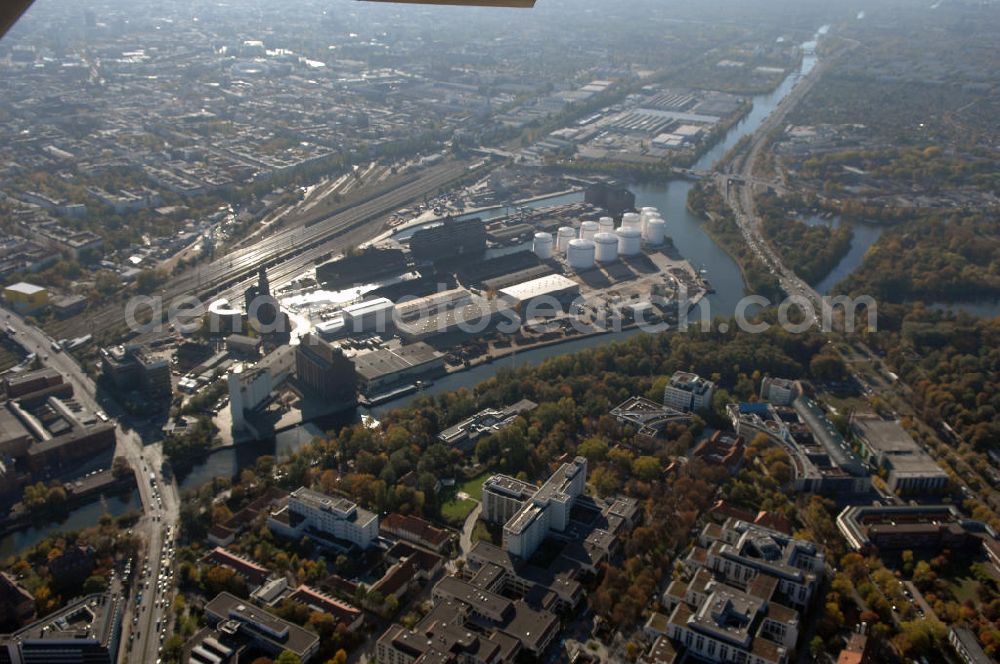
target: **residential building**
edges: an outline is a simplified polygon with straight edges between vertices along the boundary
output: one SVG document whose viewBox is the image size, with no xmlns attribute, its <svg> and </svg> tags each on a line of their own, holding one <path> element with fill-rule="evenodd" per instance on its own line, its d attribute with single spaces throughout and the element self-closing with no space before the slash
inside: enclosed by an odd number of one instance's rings
<svg viewBox="0 0 1000 664">
<path fill-rule="evenodd" d="M 244 578 L 250 588 L 257 588 L 265 583 L 270 573 L 267 569 L 249 559 L 233 553 L 222 547 L 217 546 L 202 558 L 205 562 L 231 569 Z"/>
<path fill-rule="evenodd" d="M 664 389 L 663 405 L 685 412 L 694 412 L 707 410 L 711 408 L 715 384 L 690 372 L 675 372 Z"/>
<path fill-rule="evenodd" d="M 35 618 L 35 598 L 10 575 L 3 572 L 0 576 L 0 625 L 11 625 L 19 627 Z"/>
<path fill-rule="evenodd" d="M 711 662 L 745 662 L 749 664 L 786 664 L 798 638 L 800 622 L 799 612 L 774 600 L 774 594 L 779 584 L 777 579 L 762 574 L 743 589 L 718 580 L 702 568 L 689 583 L 674 581 L 665 594 L 671 612 L 668 619 L 646 624 L 656 635 L 668 637 L 674 645 L 700 660 Z"/>
<path fill-rule="evenodd" d="M 306 585 L 300 585 L 288 595 L 288 598 L 301 603 L 316 611 L 329 614 L 340 624 L 344 624 L 349 631 L 354 632 L 363 625 L 364 615 L 361 609 L 319 591 Z"/>
</svg>

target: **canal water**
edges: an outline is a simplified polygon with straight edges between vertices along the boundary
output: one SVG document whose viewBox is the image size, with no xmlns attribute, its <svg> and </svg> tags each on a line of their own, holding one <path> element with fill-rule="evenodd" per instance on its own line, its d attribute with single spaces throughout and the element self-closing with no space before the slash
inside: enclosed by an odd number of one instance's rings
<svg viewBox="0 0 1000 664">
<path fill-rule="evenodd" d="M 661 184 L 644 184 L 629 186 L 636 195 L 636 207 L 652 206 L 658 208 L 667 220 L 668 234 L 681 255 L 699 269 L 703 269 L 716 292 L 706 298 L 707 317 L 731 316 L 745 291 L 745 285 L 737 265 L 705 232 L 699 219 L 687 211 L 687 195 L 694 183 L 678 179 Z M 392 409 L 405 406 L 421 394 L 432 395 L 474 386 L 491 377 L 501 368 L 538 364 L 548 358 L 624 339 L 642 331 L 631 330 L 582 339 L 534 350 L 442 378 L 420 393 L 412 394 L 363 412 L 377 418 Z M 764 120 L 816 64 L 815 41 L 803 45 L 804 55 L 799 69 L 791 74 L 771 93 L 753 97 L 753 109 L 693 166 L 694 170 L 708 170 L 742 138 L 753 133 Z M 282 434 L 274 441 L 262 444 L 268 451 L 261 451 L 256 444 L 250 449 L 226 450 L 213 455 L 200 465 L 178 476 L 182 490 L 195 488 L 216 476 L 233 477 L 244 464 L 243 457 L 254 458 L 254 454 L 286 454 L 312 439 L 320 429 L 300 434 Z M 583 201 L 582 191 L 527 203 L 523 206 L 534 208 Z M 505 208 L 473 214 L 487 220 L 507 213 Z M 691 314 L 694 321 L 698 314 Z"/>
<path fill-rule="evenodd" d="M 102 497 L 98 500 L 82 505 L 73 510 L 61 521 L 53 521 L 18 530 L 10 533 L 0 539 L 0 559 L 19 554 L 25 550 L 36 545 L 47 537 L 60 533 L 80 530 L 97 525 L 101 517 L 106 514 L 116 517 L 130 511 L 141 511 L 141 504 L 137 489 L 123 496 L 117 495 Z"/>
<path fill-rule="evenodd" d="M 859 222 L 852 225 L 852 237 L 850 249 L 832 270 L 815 286 L 815 290 L 822 295 L 830 294 L 833 288 L 860 266 L 867 252 L 881 236 L 885 229 L 882 225 Z M 800 220 L 808 226 L 826 225 L 833 229 L 839 228 L 842 222 L 839 216 L 826 219 L 816 216 Z"/>
</svg>

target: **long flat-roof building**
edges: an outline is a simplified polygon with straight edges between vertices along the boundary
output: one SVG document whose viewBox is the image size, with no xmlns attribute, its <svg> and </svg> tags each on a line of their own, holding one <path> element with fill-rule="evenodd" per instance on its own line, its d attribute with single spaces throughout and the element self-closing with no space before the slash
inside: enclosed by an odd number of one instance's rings
<svg viewBox="0 0 1000 664">
<path fill-rule="evenodd" d="M 524 320 L 541 316 L 554 316 L 580 295 L 580 284 L 562 275 L 553 274 L 541 277 L 500 289 L 499 295 L 516 308 Z"/>
<path fill-rule="evenodd" d="M 984 539 L 988 541 L 993 539 L 986 524 L 972 519 L 965 518 L 954 505 L 862 505 L 845 507 L 836 519 L 837 526 L 851 548 L 857 551 L 868 552 L 876 550 L 911 549 L 957 549 L 981 546 L 980 542 Z"/>
<path fill-rule="evenodd" d="M 440 372 L 444 369 L 444 355 L 421 341 L 394 349 L 385 348 L 367 353 L 356 355 L 352 358 L 359 381 L 360 390 L 368 395 L 375 394 L 390 387 Z"/>
<path fill-rule="evenodd" d="M 884 419 L 874 414 L 853 416 L 851 423 L 862 442 L 862 450 L 870 462 L 887 470 L 886 484 L 891 491 L 904 495 L 909 494 L 923 495 L 941 493 L 947 490 L 950 480 L 946 472 L 917 443 L 897 421 Z"/>
</svg>

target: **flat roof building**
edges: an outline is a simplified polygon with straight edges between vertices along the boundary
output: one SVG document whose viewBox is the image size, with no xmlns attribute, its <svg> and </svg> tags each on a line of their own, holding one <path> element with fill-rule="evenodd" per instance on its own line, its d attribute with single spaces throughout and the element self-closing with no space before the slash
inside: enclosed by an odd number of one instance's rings
<svg viewBox="0 0 1000 664">
<path fill-rule="evenodd" d="M 580 294 L 580 284 L 562 275 L 553 274 L 499 289 L 499 295 L 517 309 L 524 320 L 540 316 L 553 316 L 560 312 Z"/>
<path fill-rule="evenodd" d="M 6 655 L 6 661 L 22 664 L 51 664 L 55 662 L 84 662 L 88 664 L 115 664 L 118 660 L 124 604 L 124 596 L 118 588 L 107 593 L 87 595 L 74 600 L 61 609 L 13 633 L 0 638 L 0 660 Z"/>
<path fill-rule="evenodd" d="M 709 523 L 705 526 L 699 539 L 699 546 L 694 548 L 684 563 L 690 568 L 704 567 L 732 584 L 743 587 L 751 583 L 761 574 L 778 579 L 777 589 L 792 606 L 807 606 L 817 589 L 824 572 L 824 556 L 814 543 L 794 538 L 775 530 L 736 519 L 729 519 L 721 526 Z"/>
<path fill-rule="evenodd" d="M 368 549 L 377 540 L 379 527 L 377 515 L 362 508 L 346 498 L 330 496 L 305 487 L 301 487 L 291 493 L 285 506 L 268 516 L 268 525 L 276 534 L 295 539 L 307 535 L 336 548 L 345 548 L 339 542 L 352 544 L 361 549 Z"/>
<path fill-rule="evenodd" d="M 564 464 L 545 482 L 528 502 L 506 522 L 503 528 L 503 547 L 507 552 L 525 559 L 529 559 L 551 530 L 559 532 L 566 530 L 569 520 L 570 512 L 576 499 L 583 494 L 586 485 L 587 463 L 586 458 L 577 456 L 573 461 Z"/>
<path fill-rule="evenodd" d="M 837 527 L 852 549 L 863 552 L 878 550 L 910 549 L 971 548 L 982 546 L 980 542 L 993 540 L 993 536 L 986 524 L 963 516 L 954 505 L 862 505 L 846 507 L 836 518 Z"/>
<path fill-rule="evenodd" d="M 282 651 L 289 651 L 296 655 L 303 664 L 307 664 L 317 652 L 319 645 L 318 636 L 294 624 L 284 620 L 227 592 L 222 592 L 205 605 L 205 615 L 215 625 L 219 631 L 231 637 L 253 643 L 257 647 L 273 656 L 279 655 Z"/>
<path fill-rule="evenodd" d="M 693 412 L 706 410 L 711 408 L 715 385 L 710 381 L 690 372 L 674 372 L 665 388 L 663 402 L 665 406 L 685 412 Z"/>
<path fill-rule="evenodd" d="M 352 358 L 362 391 L 366 394 L 375 394 L 387 388 L 442 371 L 444 367 L 444 355 L 421 341 L 394 349 L 385 348 L 367 353 L 356 355 Z"/>
<path fill-rule="evenodd" d="M 862 448 L 871 463 L 888 470 L 886 484 L 890 490 L 901 495 L 913 494 L 922 495 L 941 493 L 947 490 L 950 483 L 947 473 L 917 443 L 897 421 L 884 419 L 874 414 L 854 416 L 850 422 L 862 441 Z"/>
</svg>

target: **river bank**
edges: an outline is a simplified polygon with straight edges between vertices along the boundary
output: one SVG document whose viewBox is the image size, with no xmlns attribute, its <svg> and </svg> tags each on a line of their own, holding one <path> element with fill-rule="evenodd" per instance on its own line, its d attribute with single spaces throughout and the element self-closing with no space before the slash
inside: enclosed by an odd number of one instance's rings
<svg viewBox="0 0 1000 664">
<path fill-rule="evenodd" d="M 378 419 L 391 410 L 406 406 L 419 397 L 436 395 L 464 388 L 470 389 L 503 369 L 540 363 L 549 358 L 627 339 L 644 331 L 634 326 L 624 327 L 619 330 L 552 340 L 527 348 L 519 347 L 491 360 L 451 372 L 422 389 L 368 408 L 360 408 L 354 418 L 345 418 L 341 423 L 316 423 L 279 434 L 272 439 L 214 452 L 201 464 L 177 475 L 183 490 L 196 488 L 216 476 L 235 477 L 241 467 L 252 465 L 260 454 L 288 455 L 329 428 L 359 420 L 358 415 L 366 415 Z M 687 200 L 694 183 L 678 176 L 654 183 L 634 183 L 630 188 L 636 196 L 636 207 L 652 206 L 659 209 L 667 221 L 667 232 L 679 254 L 711 283 L 715 292 L 704 296 L 691 310 L 703 320 L 733 315 L 744 296 L 746 282 L 738 264 L 706 231 L 704 222 L 688 210 Z M 749 112 L 730 129 L 721 140 L 704 153 L 694 166 L 695 170 L 709 171 L 736 143 L 756 130 L 791 90 L 804 73 L 815 64 L 815 56 L 806 54 L 798 71 L 793 72 L 773 91 L 753 98 Z M 578 190 L 567 194 L 534 197 L 524 205 L 537 206 L 578 202 L 583 200 L 583 194 Z M 502 214 L 504 207 L 498 207 L 493 211 Z M 488 216 L 490 212 L 477 212 L 478 216 Z"/>
</svg>

